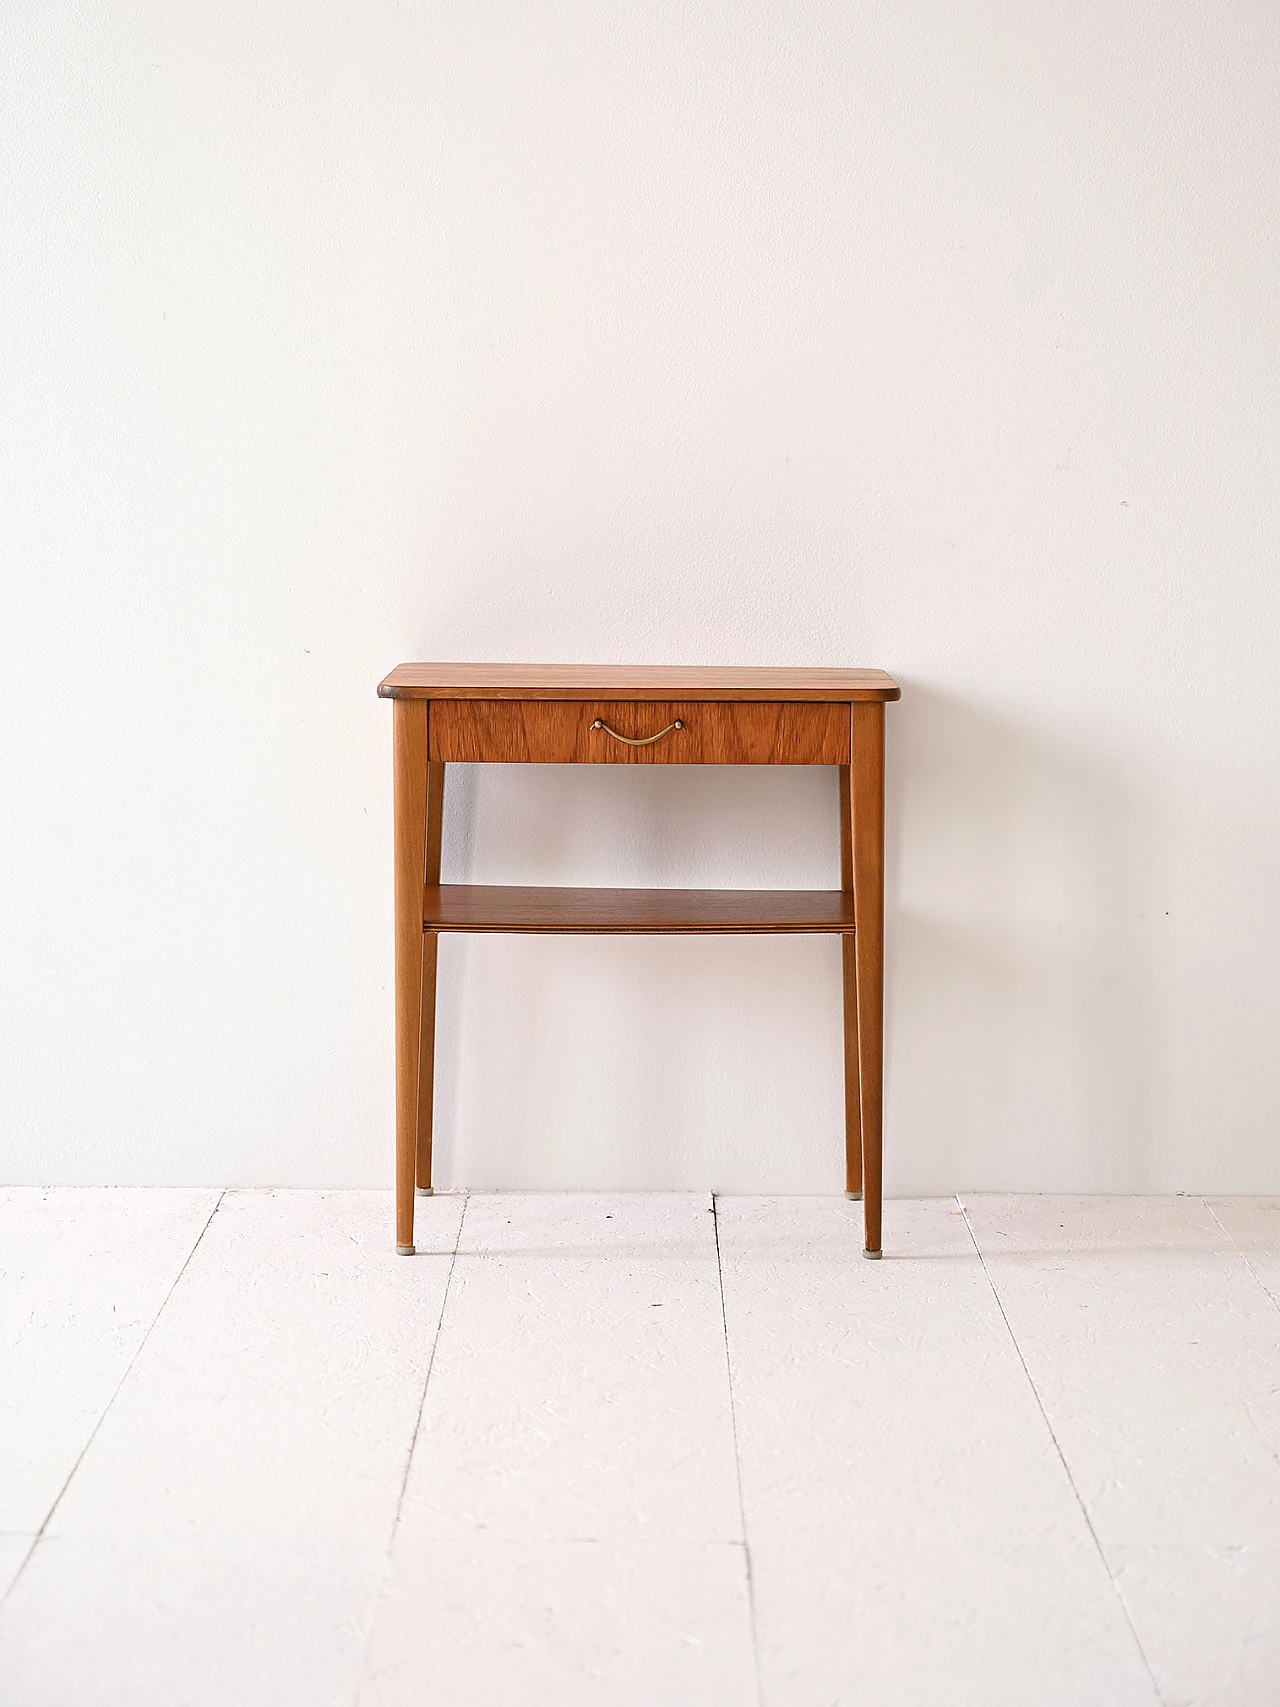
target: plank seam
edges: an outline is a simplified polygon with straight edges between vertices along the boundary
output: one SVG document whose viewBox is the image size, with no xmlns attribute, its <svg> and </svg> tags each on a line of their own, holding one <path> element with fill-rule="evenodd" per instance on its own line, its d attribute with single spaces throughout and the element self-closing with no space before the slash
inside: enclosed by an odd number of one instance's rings
<svg viewBox="0 0 1280 1707">
<path fill-rule="evenodd" d="M 7 1600 L 25 1571 L 80 1466 L 148 1341 L 175 1290 L 201 1243 L 226 1194 L 226 1188 L 220 1190 L 213 1206 L 139 1343 L 83 1445 L 49 1509 L 27 1552 L 0 1601 L 0 1607 Z"/>
<path fill-rule="evenodd" d="M 396 1503 L 395 1512 L 388 1539 L 381 1582 L 374 1600 L 372 1612 L 366 1633 L 357 1687 L 357 1698 L 363 1694 L 365 1684 L 369 1681 L 368 1662 L 378 1611 L 385 1594 L 390 1575 L 396 1537 L 400 1523 L 414 1456 L 421 1428 L 427 1393 L 446 1313 L 448 1300 L 470 1196 L 469 1191 L 464 1195 L 462 1208 L 441 1300 L 440 1309 L 424 1376 L 423 1383 Z"/>
<path fill-rule="evenodd" d="M 1280 1299 L 1270 1289 L 1254 1267 L 1249 1258 L 1249 1254 L 1239 1243 L 1217 1214 L 1210 1199 L 1201 1199 L 1202 1204 L 1209 1212 L 1254 1280 L 1274 1307 L 1280 1310 Z"/>
<path fill-rule="evenodd" d="M 723 1331 L 730 1418 L 746 1580 L 749 1622 L 757 1707 L 762 1702 L 762 1691 L 751 1553 L 747 1529 L 730 1347 L 718 1221 L 717 1195 L 712 1192 L 711 1202 Z"/>
<path fill-rule="evenodd" d="M 956 1200 L 975 1251 L 1043 1421 L 1074 1497 L 1132 1636 L 1138 1653 L 1146 1670 L 1156 1699 L 1162 1707 L 1166 1706 L 1152 1667 L 1122 1593 L 1050 1419 L 1042 1397 L 1025 1359 L 969 1217 L 967 1206 L 957 1192 Z"/>
</svg>

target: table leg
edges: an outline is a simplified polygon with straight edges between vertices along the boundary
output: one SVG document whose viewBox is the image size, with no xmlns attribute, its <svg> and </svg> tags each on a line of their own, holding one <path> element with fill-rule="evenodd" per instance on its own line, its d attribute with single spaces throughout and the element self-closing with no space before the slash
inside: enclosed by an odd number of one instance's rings
<svg viewBox="0 0 1280 1707">
<path fill-rule="evenodd" d="M 884 713 L 882 704 L 857 704 L 852 707 L 850 786 L 859 1070 L 866 1256 L 881 1256 L 883 1012 L 884 727 Z"/>
<path fill-rule="evenodd" d="M 857 1018 L 856 938 L 851 934 L 841 936 L 843 997 L 843 1025 L 845 1096 L 846 1197 L 862 1199 L 862 1143 Z M 847 893 L 853 890 L 850 766 L 841 766 L 838 770 L 841 838 L 842 886 Z"/>
<path fill-rule="evenodd" d="M 416 1180 L 418 1195 L 432 1195 L 432 1151 L 434 1084 L 434 1066 L 438 933 L 423 932 L 416 1122 Z M 426 832 L 424 866 L 424 886 L 432 886 L 440 882 L 442 810 L 445 767 L 443 763 L 431 763 L 427 768 Z"/>
<path fill-rule="evenodd" d="M 396 1246 L 399 1254 L 414 1255 L 414 1190 L 416 1161 L 423 960 L 423 894 L 427 835 L 428 701 L 396 698 L 393 705 L 395 927 L 396 1139 Z"/>
</svg>

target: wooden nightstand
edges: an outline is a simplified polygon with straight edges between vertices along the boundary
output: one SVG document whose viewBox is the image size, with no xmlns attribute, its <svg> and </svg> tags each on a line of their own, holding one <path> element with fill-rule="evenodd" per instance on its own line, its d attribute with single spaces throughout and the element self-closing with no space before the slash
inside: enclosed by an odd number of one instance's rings
<svg viewBox="0 0 1280 1707">
<path fill-rule="evenodd" d="M 441 931 L 610 934 L 837 933 L 843 937 L 847 1192 L 864 1198 L 865 1255 L 881 1255 L 884 704 L 901 696 L 897 684 L 879 670 L 672 668 L 403 663 L 380 684 L 378 693 L 394 701 L 397 1250 L 414 1254 L 414 1188 L 430 1193 L 437 940 Z M 439 881 L 444 770 L 447 762 L 830 765 L 839 767 L 843 888 L 834 891 L 650 890 L 441 885 Z"/>
</svg>

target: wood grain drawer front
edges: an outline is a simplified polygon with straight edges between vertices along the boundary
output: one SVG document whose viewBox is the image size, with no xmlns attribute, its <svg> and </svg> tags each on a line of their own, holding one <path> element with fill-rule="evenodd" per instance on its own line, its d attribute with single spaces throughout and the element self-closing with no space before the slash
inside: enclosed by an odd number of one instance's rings
<svg viewBox="0 0 1280 1707">
<path fill-rule="evenodd" d="M 850 760 L 850 708 L 848 703 L 579 701 L 432 699 L 429 716 L 429 754 L 434 762 L 789 764 L 848 764 Z"/>
</svg>

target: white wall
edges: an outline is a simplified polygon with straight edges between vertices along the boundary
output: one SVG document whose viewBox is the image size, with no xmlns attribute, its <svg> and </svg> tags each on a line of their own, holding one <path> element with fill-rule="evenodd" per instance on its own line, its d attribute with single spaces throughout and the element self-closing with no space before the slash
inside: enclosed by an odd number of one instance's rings
<svg viewBox="0 0 1280 1707">
<path fill-rule="evenodd" d="M 584 3 L 84 5 L 44 3 L 0 18 L 3 657 L 0 1178 L 17 1181 L 385 1183 L 391 1164 L 390 711 L 373 689 L 393 663 L 418 658 L 883 665 L 905 684 L 891 721 L 887 1180 L 894 1191 L 968 1188 L 1280 1190 L 1280 872 L 1277 483 L 1280 292 L 1280 11 L 1260 0 L 1023 0 L 1005 5 Z M 446 940 L 442 955 L 439 1173 L 444 1183 L 825 1190 L 840 1184 L 839 979 L 834 941 Z M 473 880 L 834 885 L 836 796 L 830 773 L 458 770 L 449 777 L 446 876 Z"/>
</svg>

